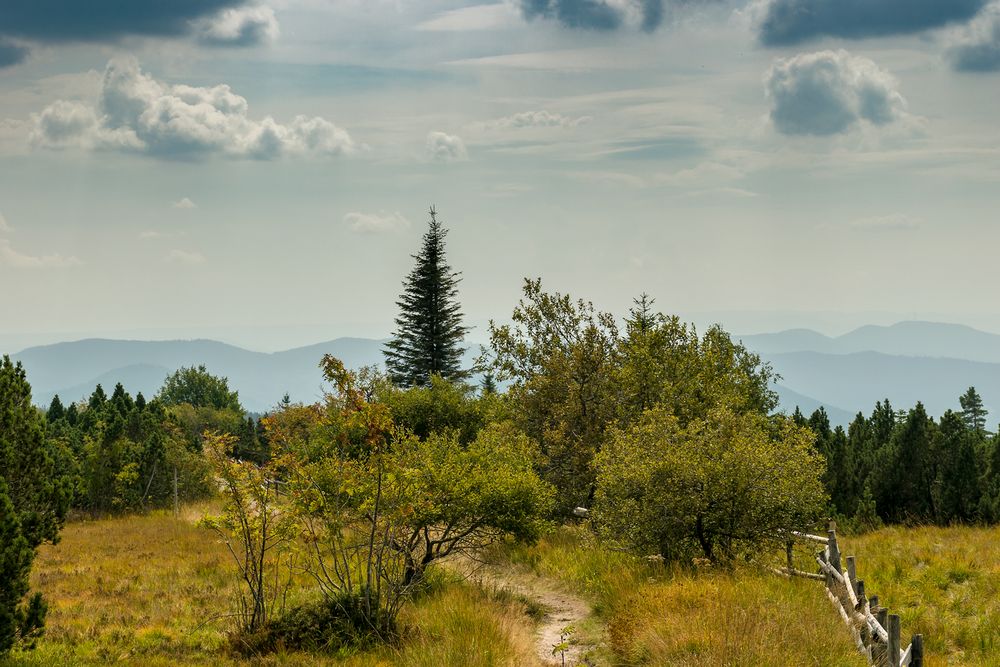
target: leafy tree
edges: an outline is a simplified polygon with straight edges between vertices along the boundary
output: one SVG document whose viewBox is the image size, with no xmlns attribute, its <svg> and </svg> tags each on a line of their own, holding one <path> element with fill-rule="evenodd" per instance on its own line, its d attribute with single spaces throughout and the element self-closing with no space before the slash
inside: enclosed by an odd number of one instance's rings
<svg viewBox="0 0 1000 667">
<path fill-rule="evenodd" d="M 756 413 L 737 414 L 725 409 L 713 411 L 706 420 L 691 421 L 686 427 L 663 407 L 648 410 L 633 427 L 616 430 L 596 460 L 598 488 L 594 514 L 599 533 L 642 554 L 655 552 L 670 560 L 685 560 L 699 555 L 713 561 L 728 561 L 738 557 L 749 557 L 780 540 L 780 531 L 806 526 L 818 518 L 826 502 L 821 481 L 824 463 L 812 447 L 813 433 L 783 417 L 771 419 Z"/>
<path fill-rule="evenodd" d="M 962 417 L 967 427 L 971 430 L 981 435 L 985 434 L 986 420 L 988 413 L 984 406 L 981 398 L 974 387 L 970 387 L 960 398 L 960 404 L 962 408 Z"/>
<path fill-rule="evenodd" d="M 448 232 L 436 218 L 436 210 L 431 206 L 429 227 L 424 236 L 420 252 L 412 257 L 417 263 L 404 282 L 404 291 L 397 303 L 400 313 L 396 320 L 396 332 L 383 351 L 391 380 L 401 386 L 426 386 L 435 374 L 447 379 L 462 379 L 468 373 L 460 367 L 464 350 L 461 346 L 468 328 L 463 326 L 461 308 L 457 300 L 457 286 L 460 274 L 452 270 L 445 258 L 445 238 Z"/>
<path fill-rule="evenodd" d="M 522 298 L 512 314 L 512 325 L 490 325 L 490 358 L 484 359 L 498 379 L 512 381 L 507 395 L 513 407 L 512 415 L 519 427 L 541 446 L 541 475 L 559 491 L 557 510 L 566 515 L 576 506 L 591 504 L 594 492 L 593 456 L 599 451 L 609 424 L 615 417 L 618 388 L 615 377 L 618 335 L 614 319 L 610 314 L 597 312 L 592 304 L 563 294 L 543 292 L 540 279 L 526 279 Z"/>
<path fill-rule="evenodd" d="M 209 373 L 204 365 L 182 368 L 166 378 L 165 382 L 156 397 L 163 405 L 172 406 L 188 404 L 198 408 L 211 408 L 217 410 L 230 410 L 242 414 L 243 410 L 236 391 L 230 391 L 227 378 L 215 376 Z"/>
<path fill-rule="evenodd" d="M 432 376 L 430 384 L 402 390 L 394 387 L 383 387 L 376 396 L 389 407 L 394 422 L 424 440 L 434 433 L 453 432 L 464 445 L 471 442 L 485 423 L 485 416 L 480 401 L 475 398 L 473 387 L 444 379 L 439 376 Z"/>
<path fill-rule="evenodd" d="M 5 653 L 17 639 L 30 639 L 41 627 L 46 610 L 38 594 L 22 605 L 22 600 L 28 591 L 28 578 L 35 550 L 44 542 L 56 542 L 71 501 L 71 480 L 59 472 L 63 467 L 58 459 L 62 453 L 45 439 L 43 415 L 32 405 L 30 388 L 23 368 L 5 356 L 0 361 L 0 654 Z"/>
<path fill-rule="evenodd" d="M 346 370 L 339 360 L 328 356 L 323 361 L 324 373 L 334 387 L 323 406 L 289 406 L 265 419 L 274 458 L 287 481 L 283 516 L 293 516 L 306 539 L 301 542 L 307 551 L 305 565 L 318 582 L 328 602 L 358 608 L 371 627 L 382 635 L 393 632 L 395 615 L 421 582 L 429 564 L 457 553 L 481 547 L 508 535 L 531 540 L 538 535 L 552 499 L 552 490 L 535 473 L 536 444 L 508 424 L 494 424 L 482 430 L 467 445 L 459 441 L 456 430 L 432 431 L 421 439 L 394 423 L 391 409 L 379 400 L 378 383 L 368 376 Z M 226 490 L 229 499 L 237 497 L 231 489 Z"/>
</svg>

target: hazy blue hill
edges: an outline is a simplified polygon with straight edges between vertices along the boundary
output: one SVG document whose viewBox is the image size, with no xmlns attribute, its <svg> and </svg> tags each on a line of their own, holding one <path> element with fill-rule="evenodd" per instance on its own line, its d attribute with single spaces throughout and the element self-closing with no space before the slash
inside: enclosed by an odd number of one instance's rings
<svg viewBox="0 0 1000 667">
<path fill-rule="evenodd" d="M 46 405 L 56 393 L 69 402 L 90 395 L 98 382 L 110 391 L 119 381 L 132 393 L 141 391 L 148 396 L 154 395 L 167 375 L 180 367 L 204 364 L 212 374 L 228 377 L 231 388 L 238 390 L 244 408 L 261 413 L 277 404 L 286 392 L 293 401 L 313 402 L 322 396 L 323 380 L 318 364 L 325 353 L 337 356 L 350 368 L 382 364 L 382 348 L 385 341 L 359 338 L 343 338 L 276 353 L 260 353 L 211 340 L 173 341 L 124 341 L 93 339 L 29 348 L 13 357 L 25 365 L 36 403 Z M 466 354 L 466 363 L 471 365 L 474 353 Z"/>
<path fill-rule="evenodd" d="M 835 340 L 820 333 L 809 329 L 792 329 L 775 333 L 771 333 L 741 336 L 740 338 L 745 345 L 761 354 L 803 351 L 831 352 L 835 350 Z"/>
<path fill-rule="evenodd" d="M 832 338 L 808 329 L 796 329 L 773 333 L 741 336 L 744 345 L 762 354 L 771 354 L 808 351 L 835 354 L 846 354 L 860 352 L 878 352 L 886 354 L 916 357 L 939 357 L 1000 363 L 1000 335 L 985 332 L 963 325 L 915 321 L 907 321 L 888 326 L 864 326 L 843 335 Z"/>
<path fill-rule="evenodd" d="M 807 417 L 821 407 L 825 409 L 833 426 L 840 425 L 846 428 L 853 419 L 856 414 L 838 407 L 820 401 L 790 389 L 780 384 L 775 386 L 779 399 L 779 410 L 791 415 L 797 406 Z"/>
<path fill-rule="evenodd" d="M 174 369 L 187 365 L 202 363 L 218 368 L 225 367 L 233 368 L 251 364 L 258 353 L 215 341 L 205 340 L 177 341 L 148 341 L 89 339 L 26 349 L 12 358 L 23 363 L 29 374 L 29 378 L 36 393 L 83 384 L 115 369 L 140 365 L 151 365 Z"/>
<path fill-rule="evenodd" d="M 963 325 L 910 321 L 887 326 L 864 326 L 836 339 L 837 351 L 844 353 L 849 352 L 872 351 L 907 356 L 944 357 L 989 362 L 1000 362 L 1000 335 L 984 332 Z"/>
<path fill-rule="evenodd" d="M 896 408 L 909 408 L 921 400 L 932 415 L 939 415 L 948 409 L 959 409 L 958 397 L 970 386 L 975 386 L 992 413 L 991 422 L 1000 416 L 1000 364 L 987 363 L 958 359 L 900 356 L 869 352 L 838 355 L 812 352 L 791 352 L 793 353 L 765 355 L 782 377 L 782 385 L 821 402 L 853 412 L 860 410 L 868 415 L 877 401 L 888 397 Z"/>
</svg>

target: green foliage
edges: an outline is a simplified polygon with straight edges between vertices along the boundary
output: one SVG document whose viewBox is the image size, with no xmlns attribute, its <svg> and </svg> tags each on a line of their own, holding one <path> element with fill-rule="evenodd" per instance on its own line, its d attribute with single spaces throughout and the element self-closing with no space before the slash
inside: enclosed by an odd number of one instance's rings
<svg viewBox="0 0 1000 667">
<path fill-rule="evenodd" d="M 541 472 L 559 490 L 558 509 L 564 516 L 577 505 L 590 506 L 596 489 L 593 460 L 605 443 L 609 426 L 616 420 L 623 428 L 640 420 L 647 409 L 660 408 L 677 418 L 681 426 L 703 419 L 722 406 L 737 414 L 765 414 L 774 408 L 777 399 L 769 385 L 775 377 L 770 367 L 735 341 L 719 327 L 712 327 L 700 338 L 694 327 L 652 310 L 652 300 L 645 294 L 637 300 L 626 321 L 625 335 L 621 336 L 611 314 L 597 312 L 591 303 L 543 291 L 540 280 L 526 280 L 521 301 L 513 312 L 511 325 L 491 326 L 491 349 L 485 360 L 500 379 L 513 381 L 508 393 L 512 415 L 520 428 L 540 443 L 542 453 Z"/>
<path fill-rule="evenodd" d="M 65 451 L 44 439 L 44 419 L 31 403 L 31 391 L 23 368 L 5 356 L 0 361 L 0 655 L 5 654 L 17 642 L 29 643 L 41 631 L 45 614 L 45 606 L 40 595 L 36 594 L 25 601 L 29 588 L 29 577 L 35 550 L 44 542 L 56 543 L 71 501 L 72 480 L 62 472 L 66 467 L 62 461 Z"/>
<path fill-rule="evenodd" d="M 23 601 L 29 590 L 29 578 L 35 551 L 23 534 L 18 516 L 8 495 L 5 480 L 0 476 L 0 582 L 4 582 L 0 589 L 0 657 L 4 656 L 17 643 L 28 645 L 40 633 L 43 626 L 46 608 L 40 594 L 35 594 L 27 602 Z"/>
<path fill-rule="evenodd" d="M 967 427 L 972 430 L 980 434 L 985 434 L 986 420 L 988 413 L 984 406 L 981 398 L 974 387 L 970 387 L 959 399 L 962 410 L 962 417 Z"/>
<path fill-rule="evenodd" d="M 513 406 L 512 414 L 519 428 L 540 444 L 542 458 L 540 465 L 543 476 L 559 490 L 558 511 L 564 515 L 577 505 L 589 505 L 594 493 L 593 457 L 600 449 L 608 425 L 614 417 L 617 387 L 614 378 L 618 333 L 612 315 L 595 311 L 592 304 L 563 295 L 545 293 L 539 280 L 525 280 L 522 298 L 512 315 L 513 325 L 490 326 L 491 346 L 489 362 L 498 379 L 514 381 L 507 394 Z"/>
<path fill-rule="evenodd" d="M 448 379 L 461 379 L 468 373 L 460 367 L 464 350 L 461 346 L 468 329 L 462 325 L 461 307 L 457 300 L 459 276 L 447 263 L 445 255 L 445 238 L 448 232 L 436 218 L 436 212 L 432 206 L 428 230 L 424 236 L 420 252 L 412 257 L 417 263 L 404 282 L 404 291 L 397 304 L 401 312 L 395 321 L 397 328 L 392 340 L 386 345 L 384 352 L 390 377 L 398 386 L 427 386 L 435 375 Z"/>
<path fill-rule="evenodd" d="M 196 408 L 211 408 L 217 410 L 226 410 L 241 414 L 243 410 L 238 398 L 238 392 L 230 391 L 227 378 L 221 378 L 211 375 L 203 364 L 197 367 L 182 368 L 167 377 L 156 398 L 164 405 L 173 406 L 188 404 Z"/>
<path fill-rule="evenodd" d="M 598 488 L 594 518 L 601 534 L 642 554 L 657 553 L 671 560 L 685 560 L 699 555 L 714 561 L 730 561 L 739 556 L 750 557 L 776 542 L 781 531 L 811 524 L 821 514 L 825 497 L 820 481 L 824 461 L 813 450 L 811 432 L 781 417 L 772 420 L 755 413 L 738 414 L 722 409 L 711 413 L 707 419 L 683 424 L 663 407 L 650 410 L 632 427 L 616 430 L 597 459 Z"/>
<path fill-rule="evenodd" d="M 378 399 L 381 383 L 377 375 L 347 371 L 339 360 L 327 356 L 323 362 L 324 373 L 334 387 L 323 406 L 288 405 L 264 420 L 274 459 L 263 468 L 234 462 L 215 454 L 216 467 L 226 484 L 227 507 L 275 508 L 276 516 L 294 522 L 303 536 L 303 566 L 317 580 L 327 602 L 356 597 L 371 628 L 382 636 L 391 635 L 399 609 L 419 587 L 430 564 L 454 554 L 478 548 L 509 535 L 527 541 L 539 536 L 552 501 L 552 490 L 535 473 L 536 444 L 508 423 L 494 423 L 477 432 L 469 443 L 462 443 L 459 429 L 430 430 L 423 439 L 394 423 L 390 407 Z M 239 500 L 263 484 L 256 476 L 270 469 L 269 478 L 279 480 L 281 493 L 249 504 Z M 258 553 L 266 542 L 243 539 L 251 551 Z M 464 399 L 445 383 L 438 390 Z M 249 524 L 259 534 L 261 524 Z"/>
<path fill-rule="evenodd" d="M 383 386 L 378 396 L 381 401 L 388 405 L 394 422 L 422 439 L 429 437 L 432 433 L 455 432 L 461 442 L 466 444 L 472 441 L 485 422 L 485 415 L 482 402 L 474 397 L 472 387 L 434 375 L 427 386 L 415 386 L 404 390 L 389 386 Z"/>
</svg>

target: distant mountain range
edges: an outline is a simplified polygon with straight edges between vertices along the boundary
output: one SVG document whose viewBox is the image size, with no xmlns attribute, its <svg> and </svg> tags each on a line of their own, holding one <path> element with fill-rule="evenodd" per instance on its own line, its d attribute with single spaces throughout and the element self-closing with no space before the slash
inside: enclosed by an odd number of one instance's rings
<svg viewBox="0 0 1000 667">
<path fill-rule="evenodd" d="M 180 367 L 204 364 L 212 374 L 228 377 L 231 388 L 238 390 L 242 404 L 250 411 L 262 412 L 274 407 L 287 392 L 293 401 L 312 402 L 321 397 L 323 380 L 318 364 L 325 353 L 334 354 L 350 367 L 381 363 L 383 341 L 357 338 L 343 338 L 323 343 L 276 353 L 261 353 L 210 340 L 176 341 L 132 341 L 93 339 L 29 348 L 12 357 L 25 365 L 36 403 L 46 405 L 56 393 L 65 401 L 75 401 L 90 395 L 98 382 L 109 392 L 119 381 L 131 393 L 141 392 L 149 398 L 156 393 L 168 375 Z"/>
<path fill-rule="evenodd" d="M 923 322 L 903 322 L 889 327 L 867 326 L 835 338 L 804 329 L 740 337 L 744 344 L 769 361 L 782 378 L 777 388 L 781 408 L 790 412 L 798 405 L 807 414 L 823 405 L 835 424 L 846 425 L 858 411 L 870 413 L 876 401 L 887 398 L 898 408 L 911 408 L 919 399 L 934 416 L 958 407 L 958 397 L 970 386 L 976 386 L 987 407 L 997 406 L 993 413 L 1000 413 L 1000 336 L 958 325 Z M 29 348 L 13 357 L 25 365 L 37 404 L 46 405 L 57 392 L 64 401 L 76 401 L 88 396 L 99 382 L 109 391 L 119 381 L 132 393 L 155 394 L 168 374 L 180 367 L 204 364 L 214 374 L 226 376 L 247 409 L 258 413 L 270 409 L 287 393 L 292 400 L 311 402 L 322 396 L 322 378 L 318 365 L 324 353 L 336 355 L 350 367 L 382 363 L 382 340 L 342 338 L 318 344 L 275 353 L 261 353 L 210 340 L 174 341 L 134 341 L 93 339 Z M 470 363 L 478 346 L 472 346 L 465 362 Z"/>
</svg>

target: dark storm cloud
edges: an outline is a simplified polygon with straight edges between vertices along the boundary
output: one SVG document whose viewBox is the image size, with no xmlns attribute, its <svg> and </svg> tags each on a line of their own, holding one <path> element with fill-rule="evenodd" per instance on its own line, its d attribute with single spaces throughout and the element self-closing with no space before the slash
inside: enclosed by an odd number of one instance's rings
<svg viewBox="0 0 1000 667">
<path fill-rule="evenodd" d="M 43 42 L 99 41 L 112 40 L 130 35 L 159 36 L 175 36 L 187 33 L 192 21 L 208 17 L 224 9 L 245 4 L 247 0 L 3 0 L 0 4 L 0 34 L 8 36 Z"/>
<path fill-rule="evenodd" d="M 764 44 L 774 46 L 798 44 L 809 40 L 826 36 L 856 39 L 888 35 L 911 34 L 957 22 L 969 21 L 987 4 L 988 0 L 774 0 L 770 5 L 760 29 L 760 39 Z"/>
<path fill-rule="evenodd" d="M 8 42 L 0 38 L 0 68 L 16 65 L 25 60 L 29 52 L 27 48 L 19 45 Z"/>
<path fill-rule="evenodd" d="M 640 17 L 640 28 L 646 31 L 652 31 L 658 28 L 665 18 L 665 0 L 632 0 L 628 3 L 619 3 L 613 4 L 604 0 L 521 0 L 520 5 L 524 17 L 528 19 L 540 18 L 555 19 L 565 27 L 601 31 L 611 31 L 619 29 L 625 24 L 629 8 L 633 9 Z"/>
<path fill-rule="evenodd" d="M 966 72 L 993 72 L 1000 71 L 1000 3 L 993 5 L 965 29 L 964 33 L 952 43 L 948 56 L 955 70 Z"/>
</svg>

